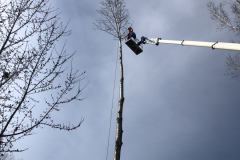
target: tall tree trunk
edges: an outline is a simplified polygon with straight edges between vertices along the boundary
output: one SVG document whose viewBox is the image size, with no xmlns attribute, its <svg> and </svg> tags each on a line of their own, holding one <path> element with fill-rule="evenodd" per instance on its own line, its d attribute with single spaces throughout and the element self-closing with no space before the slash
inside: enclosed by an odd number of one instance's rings
<svg viewBox="0 0 240 160">
<path fill-rule="evenodd" d="M 120 86 L 120 96 L 118 112 L 117 123 L 117 131 L 116 135 L 115 150 L 114 160 L 120 160 L 121 147 L 123 143 L 122 142 L 122 132 L 123 134 L 122 125 L 122 118 L 123 108 L 124 96 L 123 92 L 124 94 L 123 85 L 124 79 L 123 72 L 122 55 L 122 48 L 121 39 L 119 39 L 120 55 L 120 67 L 121 71 Z"/>
</svg>

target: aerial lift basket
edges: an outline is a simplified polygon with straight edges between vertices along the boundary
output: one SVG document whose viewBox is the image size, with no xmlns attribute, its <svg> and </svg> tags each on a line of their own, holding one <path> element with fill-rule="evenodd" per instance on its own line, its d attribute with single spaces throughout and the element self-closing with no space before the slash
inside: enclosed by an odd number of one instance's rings
<svg viewBox="0 0 240 160">
<path fill-rule="evenodd" d="M 137 55 L 141 53 L 142 51 L 143 53 L 143 45 L 142 44 L 138 46 L 137 43 L 140 41 L 136 38 L 137 39 L 133 39 L 132 36 L 130 39 L 126 38 L 125 40 L 125 44 Z"/>
</svg>

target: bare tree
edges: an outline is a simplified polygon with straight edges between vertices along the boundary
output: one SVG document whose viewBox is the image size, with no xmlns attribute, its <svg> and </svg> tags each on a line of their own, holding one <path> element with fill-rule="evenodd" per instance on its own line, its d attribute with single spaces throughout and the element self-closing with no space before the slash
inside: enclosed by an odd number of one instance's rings
<svg viewBox="0 0 240 160">
<path fill-rule="evenodd" d="M 211 16 L 212 19 L 216 21 L 220 24 L 217 29 L 220 30 L 224 29 L 228 29 L 229 31 L 233 31 L 238 37 L 240 34 L 240 1 L 238 0 L 235 1 L 237 2 L 230 2 L 232 1 L 227 2 L 225 1 L 216 6 L 214 2 L 209 2 L 208 4 L 208 8 L 210 12 Z M 233 78 L 238 78 L 240 75 L 240 53 L 236 53 L 233 57 L 229 54 L 227 58 L 226 65 L 228 68 L 228 72 L 227 70 L 226 75 L 230 75 L 232 79 Z M 225 5 L 230 5 L 233 17 L 231 19 L 229 16 L 227 12 L 224 8 Z"/>
<path fill-rule="evenodd" d="M 104 1 L 100 2 L 101 5 L 101 9 L 96 11 L 101 15 L 101 18 L 97 19 L 95 25 L 96 28 L 103 31 L 107 32 L 107 33 L 112 35 L 113 37 L 119 41 L 120 65 L 121 72 L 120 83 L 120 96 L 118 112 L 117 123 L 117 132 L 116 136 L 115 149 L 114 160 L 120 160 L 121 147 L 123 143 L 122 142 L 122 115 L 123 111 L 124 93 L 123 85 L 124 79 L 123 73 L 122 52 L 122 41 L 125 37 L 126 35 L 127 27 L 129 27 L 130 23 L 130 18 L 128 10 L 126 7 L 124 0 L 103 0 Z"/>
<path fill-rule="evenodd" d="M 67 70 L 64 66 L 73 56 L 75 52 L 71 54 L 67 54 L 64 45 L 59 53 L 56 45 L 57 41 L 62 37 L 70 35 L 70 31 L 65 30 L 67 26 L 60 23 L 59 12 L 48 4 L 50 0 L 7 0 L 3 2 L 0 0 L 0 72 L 2 75 L 0 78 L 0 125 L 1 129 L 0 136 L 0 150 L 2 155 L 5 152 L 17 152 L 26 150 L 24 149 L 13 149 L 13 143 L 26 136 L 33 134 L 34 129 L 45 125 L 62 130 L 73 130 L 79 127 L 84 119 L 75 125 L 68 126 L 54 123 L 51 117 L 51 113 L 59 110 L 60 105 L 76 100 L 83 100 L 79 98 L 84 87 L 80 88 L 81 77 L 84 73 L 78 74 L 78 71 L 73 71 L 72 66 L 66 80 L 62 76 L 60 84 L 56 84 L 59 78 Z M 36 106 L 41 107 L 38 94 L 43 92 L 48 92 L 52 96 L 45 98 L 45 107 L 42 114 L 37 115 L 38 113 L 33 111 Z M 74 89 L 74 85 L 79 83 L 78 87 L 75 92 L 70 92 Z M 66 96 L 69 92 L 75 94 L 72 96 Z"/>
<path fill-rule="evenodd" d="M 3 155 L 0 155 L 0 160 L 15 160 L 14 156 L 12 152 L 10 153 L 5 152 Z"/>
<path fill-rule="evenodd" d="M 15 160 L 15 158 L 13 152 L 4 152 L 0 154 L 0 160 Z M 7 146 L 5 147 L 9 148 L 9 146 Z M 2 140 L 2 136 L 0 139 L 1 140 Z M 21 158 L 21 160 L 22 160 L 22 159 Z"/>
<path fill-rule="evenodd" d="M 15 156 L 14 156 L 13 152 L 7 153 L 9 152 L 6 152 L 2 155 L 0 155 L 0 160 L 15 160 Z M 19 158 L 18 160 L 20 160 Z M 23 160 L 22 158 L 21 160 Z"/>
</svg>

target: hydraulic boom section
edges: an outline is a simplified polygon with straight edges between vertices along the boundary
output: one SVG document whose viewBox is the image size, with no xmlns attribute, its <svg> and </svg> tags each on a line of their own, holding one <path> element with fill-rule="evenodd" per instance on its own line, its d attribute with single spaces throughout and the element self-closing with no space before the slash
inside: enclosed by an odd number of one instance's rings
<svg viewBox="0 0 240 160">
<path fill-rule="evenodd" d="M 182 40 L 184 41 L 167 40 L 163 40 L 160 38 L 151 38 L 145 37 L 145 43 L 149 44 L 158 45 L 160 43 L 172 44 L 176 44 L 184 46 L 193 46 L 204 47 L 208 47 L 214 49 L 231 50 L 236 51 L 240 51 L 240 44 L 236 43 L 232 43 L 216 42 L 209 42 L 193 41 L 188 41 Z"/>
<path fill-rule="evenodd" d="M 209 42 L 193 41 L 189 41 L 181 40 L 183 41 L 167 40 L 163 40 L 160 38 L 156 38 L 142 37 L 140 42 L 138 39 L 135 39 L 135 40 L 131 38 L 126 40 L 125 42 L 132 51 L 137 55 L 143 51 L 143 47 L 142 44 L 146 44 L 159 45 L 159 43 L 172 44 L 176 44 L 184 46 L 191 46 L 204 47 L 208 47 L 214 49 L 231 50 L 236 51 L 240 51 L 240 44 L 236 43 L 215 42 Z"/>
</svg>

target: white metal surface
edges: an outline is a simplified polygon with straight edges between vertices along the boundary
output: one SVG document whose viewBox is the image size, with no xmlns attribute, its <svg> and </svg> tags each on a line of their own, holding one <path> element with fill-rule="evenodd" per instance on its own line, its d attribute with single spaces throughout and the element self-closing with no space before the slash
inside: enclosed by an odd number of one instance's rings
<svg viewBox="0 0 240 160">
<path fill-rule="evenodd" d="M 184 41 L 167 40 L 162 40 L 160 39 L 159 38 L 158 43 L 175 44 L 186 46 L 194 46 L 205 47 L 209 47 L 213 49 L 217 49 L 228 50 L 240 51 L 240 44 L 236 43 L 232 43 L 216 42 L 209 42 L 193 41 L 188 41 L 182 40 Z M 157 41 L 157 38 L 151 38 L 145 37 L 146 40 L 154 41 L 152 42 L 146 41 L 147 44 L 151 44 L 156 45 Z M 156 43 L 153 43 L 154 42 Z"/>
</svg>

